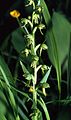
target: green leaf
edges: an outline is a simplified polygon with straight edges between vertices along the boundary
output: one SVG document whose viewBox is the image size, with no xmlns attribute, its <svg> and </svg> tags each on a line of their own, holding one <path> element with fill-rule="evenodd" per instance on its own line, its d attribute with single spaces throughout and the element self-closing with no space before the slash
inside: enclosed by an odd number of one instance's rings
<svg viewBox="0 0 71 120">
<path fill-rule="evenodd" d="M 48 51 L 49 57 L 51 61 L 56 69 L 57 77 L 58 84 L 59 96 L 61 93 L 61 84 L 60 86 L 61 82 L 61 66 L 59 61 L 59 57 L 58 50 L 55 37 L 52 29 L 51 30 L 47 32 L 46 36 L 46 40 L 48 47 Z"/>
<path fill-rule="evenodd" d="M 48 24 L 51 18 L 46 4 L 44 0 L 40 0 L 40 5 L 42 8 L 42 10 L 44 18 L 46 25 Z"/>
<path fill-rule="evenodd" d="M 6 112 L 6 107 L 2 101 L 0 101 L 0 106 L 1 110 L 0 108 L 0 113 L 4 114 L 5 116 Z"/>
<path fill-rule="evenodd" d="M 14 46 L 14 47 L 17 51 L 18 52 L 20 53 L 24 48 L 25 50 L 25 42 L 23 41 L 25 41 L 23 36 L 20 30 L 21 29 L 19 29 L 15 30 L 12 34 L 12 42 Z"/>
<path fill-rule="evenodd" d="M 16 104 L 14 96 L 12 91 L 8 88 L 10 98 L 9 99 L 11 104 L 14 109 L 16 108 Z"/>
<path fill-rule="evenodd" d="M 53 13 L 52 21 L 53 27 L 53 31 L 55 38 L 56 43 L 58 51 L 59 59 L 60 64 L 62 65 L 65 59 L 68 54 L 69 46 L 70 36 L 71 28 L 71 24 L 66 20 L 68 19 L 64 18 L 66 17 L 61 14 L 56 12 Z"/>
<path fill-rule="evenodd" d="M 29 99 L 32 100 L 28 95 L 28 94 L 19 90 L 15 87 L 14 87 L 11 85 L 10 84 L 10 88 L 14 91 L 21 94 L 23 96 L 24 96 Z M 5 86 L 9 87 L 6 83 Z"/>
<path fill-rule="evenodd" d="M 18 107 L 18 111 L 23 120 L 29 120 L 27 116 L 24 114 L 23 109 L 22 111 L 20 107 Z"/>
<path fill-rule="evenodd" d="M 5 79 L 5 83 L 6 82 L 8 86 L 10 81 L 10 83 L 14 83 L 14 81 L 10 71 L 7 65 L 1 55 L 0 58 L 0 76 L 2 79 L 2 75 Z"/>
<path fill-rule="evenodd" d="M 18 97 L 17 96 L 19 104 L 21 104 L 21 105 L 28 114 L 28 110 L 25 104 L 24 100 L 22 100 Z M 27 100 L 27 99 L 26 98 L 26 100 Z"/>
<path fill-rule="evenodd" d="M 24 73 L 25 74 L 29 74 L 27 75 L 31 74 L 29 72 L 22 62 L 20 60 L 20 64 Z"/>
<path fill-rule="evenodd" d="M 46 83 L 51 71 L 51 67 L 50 66 L 48 70 L 40 82 L 41 83 Z"/>
<path fill-rule="evenodd" d="M 71 29 L 70 25 L 63 15 L 62 15 L 58 13 L 54 13 L 53 16 L 52 21 L 53 25 L 51 29 L 50 27 L 50 30 L 47 32 L 46 37 L 47 40 L 46 40 L 48 47 L 48 51 L 49 57 L 51 61 L 56 69 L 57 74 L 58 86 L 59 92 L 61 92 L 61 86 L 60 88 L 61 84 L 60 86 L 61 82 L 61 66 L 68 53 L 69 44 L 70 36 L 70 27 Z"/>
<path fill-rule="evenodd" d="M 38 100 L 38 102 L 41 106 L 43 109 L 45 113 L 46 117 L 47 120 L 50 120 L 50 117 L 45 103 L 41 97 L 40 96 L 40 100 Z"/>
<path fill-rule="evenodd" d="M 4 115 L 0 113 L 0 120 L 7 120 L 5 116 Z"/>
<path fill-rule="evenodd" d="M 15 101 L 14 96 L 11 90 L 10 91 L 11 86 L 10 86 L 9 82 L 12 83 L 13 83 L 13 79 L 8 67 L 3 58 L 0 56 L 0 71 L 4 79 L 4 80 L 8 87 L 7 86 L 8 93 L 9 91 L 9 95 L 10 99 L 9 97 L 11 105 L 14 107 L 16 107 L 16 105 Z"/>
<path fill-rule="evenodd" d="M 11 36 L 10 35 L 5 38 L 7 39 L 5 39 L 0 47 L 1 52 L 2 51 L 6 49 L 8 44 L 8 40 L 9 40 Z"/>
</svg>

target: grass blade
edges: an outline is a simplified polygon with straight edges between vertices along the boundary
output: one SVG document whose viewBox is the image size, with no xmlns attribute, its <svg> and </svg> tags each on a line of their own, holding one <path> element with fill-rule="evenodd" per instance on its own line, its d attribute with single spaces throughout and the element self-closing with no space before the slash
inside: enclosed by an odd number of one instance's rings
<svg viewBox="0 0 71 120">
<path fill-rule="evenodd" d="M 7 120 L 4 115 L 0 113 L 0 120 Z"/>
<path fill-rule="evenodd" d="M 12 75 L 11 74 L 8 68 L 8 67 L 5 62 L 3 58 L 0 56 L 0 71 L 3 77 L 5 82 L 7 85 L 8 86 L 10 87 L 7 87 L 8 93 L 9 91 L 9 96 L 8 96 L 10 100 L 11 105 L 14 107 L 16 107 L 16 105 L 13 93 L 12 92 L 10 89 L 11 87 L 9 83 L 10 81 L 12 84 L 13 80 Z"/>
<path fill-rule="evenodd" d="M 17 98 L 19 103 L 28 114 L 28 110 L 25 104 L 25 100 L 21 100 L 18 96 Z"/>
<path fill-rule="evenodd" d="M 18 111 L 21 116 L 23 120 L 30 120 L 28 118 L 21 109 L 22 108 L 18 107 Z"/>
<path fill-rule="evenodd" d="M 47 120 L 50 120 L 50 117 L 45 103 L 41 97 L 39 101 L 38 99 L 38 102 L 41 106 L 43 109 L 45 113 L 46 117 Z"/>
<path fill-rule="evenodd" d="M 46 25 L 48 24 L 51 19 L 47 6 L 44 0 L 40 0 L 40 5 L 41 5 L 43 9 L 42 10 L 44 18 Z"/>
</svg>

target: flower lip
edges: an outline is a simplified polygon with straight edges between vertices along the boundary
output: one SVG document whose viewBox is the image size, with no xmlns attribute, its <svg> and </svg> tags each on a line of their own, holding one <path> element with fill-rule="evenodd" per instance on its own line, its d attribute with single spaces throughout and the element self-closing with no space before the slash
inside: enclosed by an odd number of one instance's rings
<svg viewBox="0 0 71 120">
<path fill-rule="evenodd" d="M 11 12 L 10 10 L 10 15 L 15 18 L 18 18 L 20 16 L 20 12 L 17 10 L 12 10 Z"/>
</svg>

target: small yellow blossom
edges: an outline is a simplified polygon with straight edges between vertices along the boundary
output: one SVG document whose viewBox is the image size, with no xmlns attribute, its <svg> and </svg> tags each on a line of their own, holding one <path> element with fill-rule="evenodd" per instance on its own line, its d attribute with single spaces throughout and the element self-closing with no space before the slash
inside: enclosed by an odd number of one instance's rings
<svg viewBox="0 0 71 120">
<path fill-rule="evenodd" d="M 32 85 L 29 89 L 29 93 L 30 91 L 31 93 L 35 90 L 33 90 L 33 86 Z"/>
<path fill-rule="evenodd" d="M 10 15 L 15 18 L 18 18 L 20 16 L 20 12 L 16 10 L 14 10 L 10 12 Z"/>
</svg>

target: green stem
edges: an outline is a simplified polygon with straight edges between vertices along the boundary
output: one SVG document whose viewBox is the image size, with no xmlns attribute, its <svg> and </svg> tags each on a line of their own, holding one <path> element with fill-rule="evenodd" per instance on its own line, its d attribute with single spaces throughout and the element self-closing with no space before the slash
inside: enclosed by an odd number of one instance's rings
<svg viewBox="0 0 71 120">
<path fill-rule="evenodd" d="M 37 108 L 37 97 L 36 84 L 37 77 L 36 68 L 36 64 L 34 70 L 34 74 L 33 87 L 33 91 L 34 89 L 33 94 L 33 108 L 35 112 Z M 37 120 L 37 114 L 35 113 L 34 117 L 33 115 L 34 118 L 32 119 Z"/>
<path fill-rule="evenodd" d="M 24 30 L 23 27 L 22 28 L 21 24 L 19 20 L 19 18 L 17 18 L 17 22 L 18 22 L 20 29 L 21 27 L 22 32 L 26 33 L 24 34 L 29 34 L 29 33 L 26 27 L 24 25 Z"/>
<path fill-rule="evenodd" d="M 37 93 L 36 88 L 37 76 L 37 65 L 35 65 L 34 69 L 34 73 L 33 86 L 33 108 L 36 112 L 37 106 Z M 36 55 L 35 46 L 35 37 L 34 35 L 33 46 L 34 55 Z M 35 113 L 34 117 L 33 115 L 34 118 L 32 119 L 37 120 L 37 113 Z"/>
</svg>

